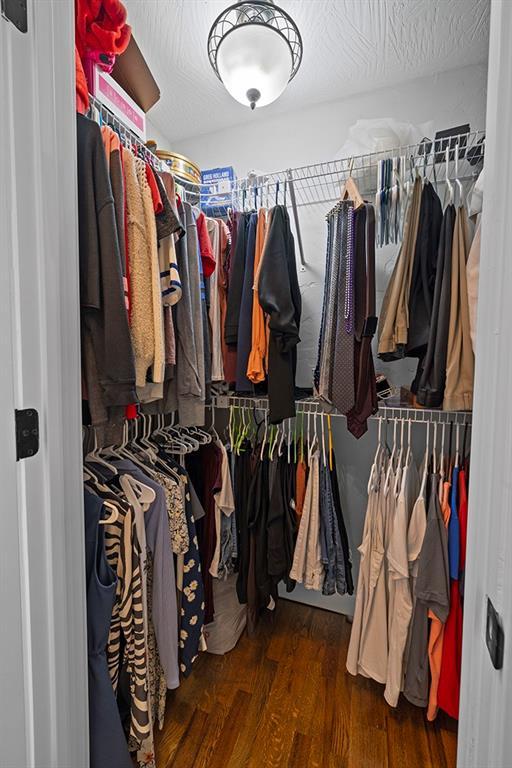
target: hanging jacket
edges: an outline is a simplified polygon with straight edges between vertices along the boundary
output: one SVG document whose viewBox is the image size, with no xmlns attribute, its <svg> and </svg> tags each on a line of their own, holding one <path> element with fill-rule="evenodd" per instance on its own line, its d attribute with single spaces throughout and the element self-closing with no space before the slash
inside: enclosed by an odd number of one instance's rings
<svg viewBox="0 0 512 768">
<path fill-rule="evenodd" d="M 418 404 L 428 407 L 439 407 L 443 401 L 446 376 L 447 347 L 450 317 L 452 248 L 455 220 L 455 209 L 453 205 L 449 205 L 445 211 L 442 223 L 437 267 L 436 282 L 434 292 L 432 317 L 437 319 L 430 325 L 428 345 L 417 395 Z"/>
<path fill-rule="evenodd" d="M 457 209 L 453 242 L 451 287 L 450 320 L 448 338 L 446 369 L 446 380 L 443 404 L 444 410 L 471 410 L 473 401 L 474 355 L 471 343 L 471 334 L 466 271 L 469 248 L 469 235 L 466 209 L 462 206 Z"/>
<path fill-rule="evenodd" d="M 269 368 L 268 372 L 269 412 L 270 423 L 280 423 L 283 419 L 295 416 L 295 399 L 294 395 L 297 352 L 296 346 L 300 341 L 299 333 L 301 310 L 301 300 L 296 267 L 294 241 L 290 226 L 289 216 L 285 206 L 276 206 L 273 211 L 264 251 L 259 279 L 258 289 L 260 305 L 269 318 Z"/>
<path fill-rule="evenodd" d="M 427 182 L 423 188 L 417 237 L 409 298 L 409 323 L 406 356 L 419 358 L 417 372 L 411 387 L 413 393 L 417 392 L 423 368 L 423 362 L 427 349 L 431 321 L 436 322 L 436 318 L 432 316 L 433 298 L 435 286 L 440 233 L 443 214 L 439 198 L 431 184 Z"/>
<path fill-rule="evenodd" d="M 100 128 L 97 124 L 81 115 L 77 115 L 79 230 L 80 294 L 82 313 L 82 339 L 91 353 L 86 359 L 85 376 L 89 392 L 89 402 L 94 424 L 96 405 L 101 413 L 108 406 L 126 405 L 136 401 L 134 358 L 124 298 L 121 260 L 114 204 Z M 94 391 L 96 402 L 91 401 Z M 87 359 L 93 364 L 87 367 Z"/>
<path fill-rule="evenodd" d="M 245 265 L 240 308 L 237 341 L 237 362 L 236 391 L 253 393 L 253 384 L 247 377 L 247 367 L 251 349 L 252 331 L 253 297 L 254 265 L 256 238 L 256 232 L 258 216 L 255 212 L 248 217 L 247 229 L 246 252 Z"/>
<path fill-rule="evenodd" d="M 225 340 L 226 344 L 236 347 L 238 338 L 238 329 L 243 286 L 245 269 L 245 262 L 247 249 L 246 245 L 247 241 L 247 225 L 249 220 L 250 214 L 241 213 L 237 215 L 236 219 L 237 223 L 236 232 L 236 244 L 234 252 L 232 255 L 232 262 L 230 271 L 226 318 L 225 323 Z"/>
</svg>

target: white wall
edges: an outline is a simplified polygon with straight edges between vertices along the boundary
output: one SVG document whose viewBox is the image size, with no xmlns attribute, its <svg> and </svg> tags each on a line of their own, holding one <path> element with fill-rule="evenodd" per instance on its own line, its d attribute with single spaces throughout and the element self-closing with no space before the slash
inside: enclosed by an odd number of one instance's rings
<svg viewBox="0 0 512 768">
<path fill-rule="evenodd" d="M 361 118 L 389 117 L 416 124 L 433 121 L 435 131 L 469 122 L 472 129 L 483 129 L 485 121 L 487 65 L 475 65 L 337 101 L 318 105 L 260 122 L 190 139 L 171 147 L 189 157 L 203 168 L 233 164 L 238 175 L 243 176 L 250 170 L 270 171 L 333 159 L 347 137 L 349 127 Z M 315 362 L 323 294 L 325 251 L 325 212 L 331 205 L 300 207 L 300 221 L 308 269 L 299 274 L 303 303 L 297 384 L 311 387 L 312 371 Z M 357 573 L 358 560 L 356 547 L 360 543 L 366 503 L 366 483 L 375 443 L 375 424 L 371 423 L 368 435 L 358 441 L 347 435 L 343 419 L 334 419 L 334 433 L 343 504 Z M 379 306 L 398 252 L 395 245 L 377 251 L 377 299 Z M 396 383 L 411 383 L 415 369 L 414 360 L 386 365 L 377 362 L 377 370 L 385 372 Z M 291 595 L 337 610 L 352 612 L 353 601 L 346 598 L 324 598 L 297 590 Z M 422 432 L 417 435 L 418 447 L 424 437 Z"/>
<path fill-rule="evenodd" d="M 245 124 L 218 132 L 200 136 L 176 143 L 172 149 L 188 156 L 202 168 L 233 165 L 238 174 L 243 176 L 251 169 L 273 171 L 289 167 L 330 160 L 345 141 L 349 127 L 359 118 L 392 117 L 398 120 L 420 123 L 433 119 L 435 129 L 454 126 L 468 121 L 474 129 L 483 127 L 485 113 L 486 65 L 475 65 L 404 83 L 400 85 L 350 97 L 344 100 L 324 103 L 271 118 L 265 122 L 260 120 L 253 126 Z"/>
<path fill-rule="evenodd" d="M 160 132 L 158 128 L 154 125 L 148 116 L 146 119 L 146 137 L 147 141 L 152 140 L 156 141 L 158 149 L 162 149 L 166 150 L 171 148 L 171 144 L 167 138 Z"/>
</svg>

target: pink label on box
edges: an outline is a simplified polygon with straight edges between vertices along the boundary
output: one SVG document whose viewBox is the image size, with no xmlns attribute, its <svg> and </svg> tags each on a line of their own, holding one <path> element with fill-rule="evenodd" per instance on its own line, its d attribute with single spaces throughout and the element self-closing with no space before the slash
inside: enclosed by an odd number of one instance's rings
<svg viewBox="0 0 512 768">
<path fill-rule="evenodd" d="M 144 132 L 144 121 L 142 116 L 125 100 L 121 94 L 117 91 L 99 74 L 98 79 L 98 83 L 99 91 L 134 125 L 142 132 Z"/>
</svg>

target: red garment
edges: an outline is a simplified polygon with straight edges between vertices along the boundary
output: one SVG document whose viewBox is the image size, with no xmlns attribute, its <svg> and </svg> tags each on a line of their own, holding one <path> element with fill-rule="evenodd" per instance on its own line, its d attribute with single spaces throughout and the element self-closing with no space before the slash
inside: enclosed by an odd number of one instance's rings
<svg viewBox="0 0 512 768">
<path fill-rule="evenodd" d="M 124 5 L 118 0 L 75 0 L 75 40 L 80 55 L 82 59 L 87 52 L 94 52 L 110 54 L 122 54 L 126 49 L 131 39 L 131 27 L 126 24 L 127 14 Z"/>
<path fill-rule="evenodd" d="M 203 274 L 206 279 L 211 276 L 215 270 L 216 266 L 216 262 L 213 251 L 210 238 L 208 232 L 206 219 L 203 212 L 200 212 L 196 220 L 199 242 L 201 258 L 203 267 Z"/>
<path fill-rule="evenodd" d="M 160 214 L 163 210 L 163 204 L 159 190 L 155 179 L 154 172 L 150 165 L 146 162 L 146 175 L 149 186 L 152 194 L 153 206 L 155 214 Z"/>
<path fill-rule="evenodd" d="M 89 97 L 87 81 L 81 59 L 75 44 L 75 72 L 76 94 L 76 111 L 81 114 L 86 114 L 89 109 Z"/>
<path fill-rule="evenodd" d="M 461 581 L 457 580 L 451 580 L 450 598 L 450 612 L 445 627 L 442 662 L 438 693 L 438 705 L 450 716 L 458 720 L 459 713 L 462 649 L 463 613 L 463 607 L 460 589 Z M 460 547 L 459 574 L 463 574 L 465 566 L 466 550 L 467 517 L 468 507 L 466 475 L 465 470 L 463 468 L 459 473 L 458 481 L 459 485 L 459 507 L 458 511 L 459 523 L 459 543 Z"/>
</svg>

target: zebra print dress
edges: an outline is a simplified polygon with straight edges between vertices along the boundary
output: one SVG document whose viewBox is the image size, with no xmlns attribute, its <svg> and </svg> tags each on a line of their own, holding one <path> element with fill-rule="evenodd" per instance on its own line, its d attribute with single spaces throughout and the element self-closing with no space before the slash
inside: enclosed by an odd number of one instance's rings
<svg viewBox="0 0 512 768">
<path fill-rule="evenodd" d="M 105 524 L 105 546 L 108 562 L 117 576 L 116 602 L 113 609 L 107 651 L 109 671 L 114 691 L 117 691 L 120 669 L 125 662 L 130 682 L 131 706 L 130 733 L 130 743 L 139 745 L 152 735 L 147 682 L 147 662 L 142 583 L 140 564 L 140 549 L 136 532 L 134 514 L 131 507 L 120 507 L 118 519 L 113 523 Z M 121 657 L 121 638 L 124 639 L 123 659 Z"/>
</svg>

